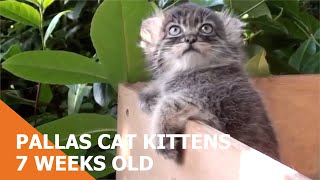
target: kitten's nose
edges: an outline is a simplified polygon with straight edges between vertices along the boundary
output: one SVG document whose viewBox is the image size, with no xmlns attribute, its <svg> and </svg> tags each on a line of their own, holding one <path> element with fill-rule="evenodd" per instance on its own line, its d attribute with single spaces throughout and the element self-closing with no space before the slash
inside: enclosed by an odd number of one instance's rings
<svg viewBox="0 0 320 180">
<path fill-rule="evenodd" d="M 197 41 L 197 37 L 194 35 L 186 35 L 184 39 L 185 42 L 191 44 Z"/>
</svg>

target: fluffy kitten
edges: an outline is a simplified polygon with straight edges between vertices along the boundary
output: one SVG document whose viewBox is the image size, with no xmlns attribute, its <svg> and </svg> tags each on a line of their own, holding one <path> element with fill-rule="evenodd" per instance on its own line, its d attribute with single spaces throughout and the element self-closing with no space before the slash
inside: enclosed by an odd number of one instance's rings
<svg viewBox="0 0 320 180">
<path fill-rule="evenodd" d="M 157 14 L 145 20 L 142 24 L 140 45 L 144 50 L 149 67 L 154 79 L 140 94 L 140 99 L 142 110 L 152 115 L 153 133 L 166 134 L 183 134 L 187 121 L 196 119 L 219 130 L 260 151 L 274 158 L 279 159 L 277 140 L 260 98 L 250 83 L 247 76 L 242 67 L 242 62 L 245 58 L 243 48 L 242 30 L 243 22 L 227 13 L 216 13 L 208 9 L 190 3 L 186 3 Z M 164 138 L 166 149 L 157 151 L 166 157 L 181 163 L 181 141 L 176 141 L 174 150 L 169 148 L 169 140 Z"/>
</svg>

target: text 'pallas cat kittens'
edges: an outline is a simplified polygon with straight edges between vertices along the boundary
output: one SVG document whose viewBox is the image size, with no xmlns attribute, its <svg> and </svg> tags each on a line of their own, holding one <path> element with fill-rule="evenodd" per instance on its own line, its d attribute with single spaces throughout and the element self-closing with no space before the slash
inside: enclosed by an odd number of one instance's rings
<svg viewBox="0 0 320 180">
<path fill-rule="evenodd" d="M 218 13 L 191 3 L 185 3 L 155 15 L 143 21 L 140 34 L 141 38 L 140 45 L 145 53 L 146 61 L 153 76 L 153 80 L 148 85 L 139 95 L 142 110 L 152 115 L 152 134 L 179 134 L 184 133 L 186 123 L 191 120 L 198 120 L 217 129 L 262 152 L 274 158 L 279 160 L 278 146 L 274 131 L 265 110 L 260 97 L 249 82 L 248 78 L 242 66 L 245 56 L 243 48 L 242 29 L 244 25 L 240 20 L 226 12 Z M 182 158 L 180 141 L 175 141 L 175 149 L 169 149 L 169 139 L 164 139 L 164 145 L 168 148 L 156 150 L 165 157 L 181 162 Z"/>
</svg>

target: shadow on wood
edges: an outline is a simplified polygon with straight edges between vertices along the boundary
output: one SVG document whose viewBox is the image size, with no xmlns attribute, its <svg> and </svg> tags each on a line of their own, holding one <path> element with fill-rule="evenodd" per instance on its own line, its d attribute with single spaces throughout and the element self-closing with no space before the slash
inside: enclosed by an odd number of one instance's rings
<svg viewBox="0 0 320 180">
<path fill-rule="evenodd" d="M 296 180 L 309 179 L 297 172 L 297 171 L 309 177 L 315 178 L 319 169 L 320 171 L 319 162 L 319 127 L 320 113 L 319 109 L 320 105 L 320 76 L 274 76 L 276 77 L 254 79 L 253 83 L 256 87 L 262 96 L 270 117 L 272 119 L 279 141 L 281 158 L 284 165 L 253 149 L 234 139 L 231 140 L 231 147 L 227 150 L 212 149 L 208 150 L 194 150 L 190 148 L 190 142 L 188 142 L 187 150 L 185 150 L 185 162 L 180 166 L 169 160 L 165 160 L 162 156 L 158 155 L 155 150 L 143 148 L 143 135 L 149 133 L 150 121 L 150 117 L 140 111 L 139 107 L 137 94 L 141 89 L 144 84 L 124 85 L 119 85 L 118 114 L 118 131 L 121 135 L 130 134 L 137 134 L 137 138 L 133 140 L 133 149 L 125 148 L 118 149 L 118 155 L 127 157 L 133 156 L 133 166 L 139 166 L 139 156 L 150 156 L 153 160 L 153 168 L 148 171 L 127 171 L 117 172 L 117 179 L 121 180 L 154 179 L 184 180 L 193 179 L 210 180 L 214 179 L 221 180 Z M 218 135 L 222 133 L 210 127 L 191 122 L 187 126 L 186 134 L 214 134 Z"/>
</svg>

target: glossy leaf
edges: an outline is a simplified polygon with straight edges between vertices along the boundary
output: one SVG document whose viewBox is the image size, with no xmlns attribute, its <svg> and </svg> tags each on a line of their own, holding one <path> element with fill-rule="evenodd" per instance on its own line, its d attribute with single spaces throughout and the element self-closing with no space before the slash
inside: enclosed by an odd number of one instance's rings
<svg viewBox="0 0 320 180">
<path fill-rule="evenodd" d="M 312 55 L 316 53 L 317 47 L 316 43 L 310 38 L 311 39 L 306 40 L 292 55 L 289 60 L 289 64 L 293 67 L 298 71 L 300 71 L 302 66 L 305 61 L 305 60 L 309 59 Z"/>
<path fill-rule="evenodd" d="M 66 10 L 66 11 L 61 12 L 56 15 L 51 21 L 47 29 L 45 34 L 44 39 L 45 45 L 46 43 L 46 42 L 56 26 L 60 18 L 64 15 L 71 12 L 70 10 Z"/>
<path fill-rule="evenodd" d="M 21 52 L 21 49 L 19 45 L 18 44 L 15 44 L 11 45 L 9 49 L 5 52 L 4 53 L 0 53 L 0 62 L 1 62 L 6 59 L 10 58 L 12 56 L 17 54 Z"/>
<path fill-rule="evenodd" d="M 70 134 L 74 134 L 78 138 L 83 134 L 91 134 L 91 146 L 97 145 L 97 139 L 101 134 L 110 133 L 114 134 L 116 131 L 116 120 L 112 117 L 108 115 L 88 114 L 84 113 L 82 114 L 76 114 L 70 115 L 65 117 L 43 125 L 37 127 L 37 130 L 44 134 L 48 134 L 49 139 L 54 143 L 55 141 L 54 135 L 59 133 L 59 145 L 66 145 L 68 138 Z M 68 155 L 84 155 L 86 151 L 84 150 L 77 150 L 73 148 L 62 150 Z"/>
<path fill-rule="evenodd" d="M 7 104 L 7 105 L 11 106 L 18 105 L 22 105 L 20 104 L 31 106 L 33 107 L 35 103 L 35 101 L 23 98 L 20 94 L 22 93 L 21 92 L 17 90 L 1 90 L 0 94 L 1 100 Z"/>
<path fill-rule="evenodd" d="M 269 67 L 268 63 L 265 58 L 266 54 L 266 52 L 262 47 L 258 47 L 257 51 L 259 52 L 246 63 L 246 69 L 249 75 L 252 76 L 256 76 L 254 77 L 261 76 L 266 76 L 270 75 Z"/>
<path fill-rule="evenodd" d="M 54 1 L 55 0 L 44 0 L 43 7 L 45 9 L 51 5 Z"/>
<path fill-rule="evenodd" d="M 37 115 L 26 118 L 26 119 L 30 125 L 35 126 L 40 126 L 47 123 L 51 122 L 59 118 L 56 114 L 53 114 L 45 112 L 44 113 Z"/>
<path fill-rule="evenodd" d="M 170 6 L 173 2 L 174 4 L 175 0 L 158 0 L 158 6 L 159 8 L 164 9 L 164 8 Z"/>
<path fill-rule="evenodd" d="M 295 50 L 289 47 L 285 47 L 287 48 L 273 50 L 268 52 L 268 61 L 270 69 L 271 74 L 275 75 L 292 74 L 296 74 L 299 72 L 292 67 L 288 64 L 289 59 L 291 55 L 292 54 L 293 54 Z"/>
<path fill-rule="evenodd" d="M 267 2 L 270 6 L 268 6 L 272 8 L 276 6 L 277 6 L 277 9 L 274 10 L 280 10 L 278 9 L 282 8 L 286 11 L 294 14 L 298 14 L 299 12 L 299 1 L 297 0 L 289 1 L 269 0 L 265 2 Z"/>
<path fill-rule="evenodd" d="M 307 12 L 305 8 L 301 8 L 299 4 L 301 2 L 297 1 L 286 1 L 272 0 L 268 0 L 267 3 L 271 5 L 270 6 L 271 8 L 275 7 L 279 10 L 281 7 L 283 10 L 283 16 L 290 19 L 292 24 L 288 23 L 290 25 L 295 25 L 295 29 L 301 31 L 300 28 L 302 28 L 306 31 L 311 34 L 315 32 L 319 27 L 320 25 L 318 20 Z M 300 27 L 299 29 L 297 26 L 298 24 Z"/>
<path fill-rule="evenodd" d="M 304 27 L 308 27 L 306 29 L 310 34 L 315 33 L 318 28 L 319 30 L 320 24 L 318 19 L 317 19 L 313 16 L 308 13 L 309 12 L 304 11 L 302 12 L 300 12 L 300 13 L 296 20 L 298 19 L 300 20 L 298 20 L 300 24 L 304 24 Z"/>
<path fill-rule="evenodd" d="M 253 26 L 262 30 L 267 33 L 277 34 L 275 33 L 282 34 L 287 34 L 288 32 L 288 30 L 283 25 L 267 16 L 259 16 L 261 17 L 253 18 L 249 18 L 245 20 L 245 21 L 249 23 L 249 26 Z"/>
<path fill-rule="evenodd" d="M 88 96 L 92 88 L 91 86 L 87 86 L 87 84 L 76 84 L 74 85 L 68 85 L 69 89 L 68 94 L 68 114 L 78 113 L 79 111 L 84 97 Z"/>
<path fill-rule="evenodd" d="M 43 4 L 42 6 L 44 10 L 51 5 L 54 1 L 55 0 L 35 0 L 33 1 L 37 1 L 37 2 L 40 6 L 42 2 Z"/>
<path fill-rule="evenodd" d="M 224 1 L 222 0 L 192 0 L 189 2 L 192 2 L 205 7 L 210 7 L 219 5 L 223 5 L 224 3 Z"/>
<path fill-rule="evenodd" d="M 293 20 L 289 18 L 285 17 L 282 17 L 278 19 L 278 22 L 282 24 L 288 31 L 288 37 L 292 39 L 297 39 L 303 41 L 309 37 L 305 34 L 305 33 L 301 31 L 297 25 L 298 24 L 293 23 Z"/>
<path fill-rule="evenodd" d="M 42 2 L 40 1 L 43 1 L 43 6 L 42 7 L 44 10 L 51 5 L 54 1 L 55 0 L 26 0 L 38 6 L 39 7 L 40 7 Z"/>
<path fill-rule="evenodd" d="M 140 26 L 143 18 L 144 18 L 151 14 L 152 7 L 151 4 L 146 1 L 118 0 L 120 1 L 105 1 L 100 5 L 95 14 L 92 22 L 91 31 L 91 37 L 99 59 L 101 64 L 105 66 L 105 72 L 108 77 L 112 77 L 109 82 L 114 87 L 116 87 L 118 83 L 126 81 L 130 82 L 130 83 L 143 80 L 147 77 L 144 68 L 144 63 L 141 49 L 138 48 Z M 118 20 L 114 20 L 116 16 Z"/>
<path fill-rule="evenodd" d="M 100 106 L 104 107 L 108 106 L 110 102 L 112 97 L 115 95 L 113 90 L 111 86 L 110 88 L 110 85 L 106 83 L 94 83 L 93 86 L 93 95 L 95 100 Z"/>
<path fill-rule="evenodd" d="M 83 83 L 104 82 L 109 81 L 105 75 L 105 71 L 101 65 L 86 57 L 81 55 L 69 52 L 61 51 L 30 51 L 18 54 L 8 59 L 2 64 L 3 68 L 17 76 L 21 77 L 28 80 L 50 84 L 70 84 Z"/>
<path fill-rule="evenodd" d="M 38 7 L 40 7 L 40 2 L 39 4 L 38 0 L 25 0 L 27 1 L 31 3 L 32 3 Z"/>
<path fill-rule="evenodd" d="M 46 104 L 50 102 L 52 100 L 53 96 L 50 86 L 51 85 L 45 84 L 41 84 L 40 92 L 39 97 L 39 101 Z"/>
<path fill-rule="evenodd" d="M 88 1 L 78 1 L 75 6 L 72 10 L 72 13 L 67 14 L 67 17 L 73 20 L 74 20 L 78 19 L 81 13 L 87 2 Z"/>
<path fill-rule="evenodd" d="M 100 171 L 87 171 L 90 175 L 97 179 L 105 176 L 115 172 L 114 168 L 112 166 L 112 161 L 115 156 L 112 152 L 112 150 L 107 150 L 98 152 L 90 153 L 89 152 L 89 156 L 94 156 L 92 157 L 99 156 L 105 156 L 105 160 L 103 161 L 106 165 L 106 168 L 104 170 Z M 90 161 L 90 163 L 93 167 L 95 164 L 93 161 Z"/>
<path fill-rule="evenodd" d="M 319 28 L 314 34 L 315 39 L 319 41 L 320 39 L 320 26 Z"/>
<path fill-rule="evenodd" d="M 38 11 L 36 9 L 29 5 L 21 2 L 15 1 L 0 1 L 0 15 L 20 23 L 22 23 L 26 25 L 29 25 L 37 27 L 40 25 L 40 15 Z"/>
<path fill-rule="evenodd" d="M 306 61 L 303 65 L 301 69 L 301 73 L 311 74 L 316 73 L 320 74 L 320 51 L 314 54 L 306 60 Z"/>
<path fill-rule="evenodd" d="M 271 17 L 271 14 L 269 9 L 265 2 L 262 0 L 240 0 L 242 1 L 236 0 L 225 0 L 225 3 L 228 4 L 229 8 L 233 10 L 238 14 L 247 14 L 251 17 L 257 17 L 266 15 L 267 16 Z M 246 12 L 248 13 L 245 13 Z"/>
</svg>

